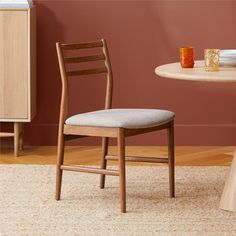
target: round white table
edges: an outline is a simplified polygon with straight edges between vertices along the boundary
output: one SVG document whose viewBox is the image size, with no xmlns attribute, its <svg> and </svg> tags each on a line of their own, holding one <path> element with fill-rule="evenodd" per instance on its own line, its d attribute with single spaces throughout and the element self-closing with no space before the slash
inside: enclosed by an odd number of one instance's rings
<svg viewBox="0 0 236 236">
<path fill-rule="evenodd" d="M 194 68 L 181 68 L 180 63 L 175 63 L 167 64 L 159 66 L 155 69 L 155 72 L 158 76 L 172 79 L 176 79 L 190 81 L 195 81 L 218 82 L 236 82 L 236 67 L 220 67 L 219 72 L 206 72 L 204 68 L 204 61 L 196 61 Z M 236 152 L 235 152 L 231 166 L 225 184 L 220 203 L 220 208 L 226 210 L 232 211 L 236 211 Z"/>
</svg>

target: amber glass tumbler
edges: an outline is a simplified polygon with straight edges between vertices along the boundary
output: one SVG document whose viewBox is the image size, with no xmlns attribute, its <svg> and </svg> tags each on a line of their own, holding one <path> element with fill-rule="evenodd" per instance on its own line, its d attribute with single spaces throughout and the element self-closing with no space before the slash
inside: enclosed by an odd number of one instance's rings
<svg viewBox="0 0 236 236">
<path fill-rule="evenodd" d="M 192 47 L 181 47 L 180 50 L 180 63 L 182 68 L 193 68 L 194 66 L 194 48 Z"/>
</svg>

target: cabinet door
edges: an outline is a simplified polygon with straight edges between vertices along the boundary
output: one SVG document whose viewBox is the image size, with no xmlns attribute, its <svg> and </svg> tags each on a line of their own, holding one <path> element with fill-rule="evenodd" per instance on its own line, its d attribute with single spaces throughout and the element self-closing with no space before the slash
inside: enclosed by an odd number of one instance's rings
<svg viewBox="0 0 236 236">
<path fill-rule="evenodd" d="M 28 12 L 25 10 L 0 10 L 0 119 L 27 119 L 28 115 L 28 108 L 27 104 L 28 96 L 28 73 L 27 69 L 28 61 L 28 26 L 27 28 L 28 20 Z"/>
</svg>

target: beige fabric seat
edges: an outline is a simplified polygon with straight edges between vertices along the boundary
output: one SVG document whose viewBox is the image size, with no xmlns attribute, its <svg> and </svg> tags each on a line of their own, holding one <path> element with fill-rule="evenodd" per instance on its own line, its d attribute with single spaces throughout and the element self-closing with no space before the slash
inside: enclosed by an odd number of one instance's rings
<svg viewBox="0 0 236 236">
<path fill-rule="evenodd" d="M 127 128 L 133 129 L 138 128 L 145 128 L 152 127 L 169 122 L 174 118 L 175 114 L 172 112 L 167 110 L 153 109 L 107 109 L 105 110 L 101 110 L 90 112 L 75 115 L 68 118 L 65 122 L 68 125 L 91 126 L 102 127 Z"/>
</svg>

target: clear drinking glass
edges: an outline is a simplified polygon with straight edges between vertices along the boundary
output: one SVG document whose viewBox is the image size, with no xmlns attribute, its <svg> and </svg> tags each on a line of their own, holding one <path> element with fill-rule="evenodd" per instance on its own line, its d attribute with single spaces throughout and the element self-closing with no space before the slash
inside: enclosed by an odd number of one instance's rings
<svg viewBox="0 0 236 236">
<path fill-rule="evenodd" d="M 218 49 L 206 49 L 204 50 L 205 64 L 205 70 L 208 71 L 219 71 L 219 60 L 220 50 Z"/>
</svg>

